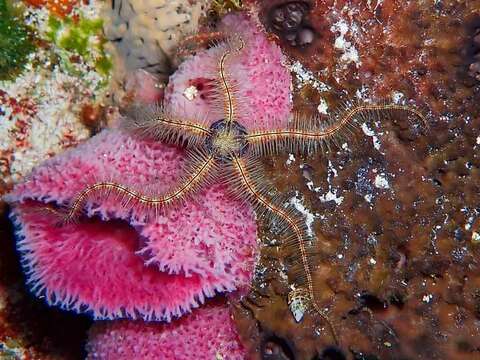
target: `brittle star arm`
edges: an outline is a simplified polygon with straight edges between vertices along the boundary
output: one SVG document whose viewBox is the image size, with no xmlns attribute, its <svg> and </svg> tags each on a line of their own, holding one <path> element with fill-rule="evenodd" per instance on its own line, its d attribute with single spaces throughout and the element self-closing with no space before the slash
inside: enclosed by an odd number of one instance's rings
<svg viewBox="0 0 480 360">
<path fill-rule="evenodd" d="M 176 56 L 182 59 L 189 55 L 193 55 L 200 48 L 207 48 L 208 43 L 218 43 L 226 38 L 226 33 L 219 31 L 213 31 L 211 32 L 203 33 L 199 33 L 192 35 L 187 36 L 181 40 L 176 50 Z"/>
<path fill-rule="evenodd" d="M 188 148 L 195 147 L 204 143 L 207 138 L 212 134 L 206 121 L 199 119 L 188 119 L 177 116 L 159 105 L 147 105 L 143 106 L 135 105 L 128 108 L 123 112 L 125 116 L 121 123 L 121 127 L 126 130 L 138 134 L 143 137 L 152 138 L 159 141 L 172 144 L 184 146 Z"/>
<path fill-rule="evenodd" d="M 221 55 L 218 66 L 220 88 L 222 89 L 224 105 L 225 120 L 227 124 L 231 124 L 235 120 L 236 114 L 235 115 L 237 106 L 234 94 L 236 87 L 232 81 L 226 69 L 226 65 L 228 58 L 234 53 L 240 53 L 245 46 L 244 40 L 240 37 L 233 37 L 229 43 L 227 43 L 227 47 L 223 54 Z"/>
<path fill-rule="evenodd" d="M 259 164 L 255 162 L 252 158 L 240 158 L 233 155 L 232 162 L 233 172 L 232 181 L 230 185 L 233 193 L 240 197 L 246 198 L 250 202 L 257 207 L 263 208 L 280 220 L 291 233 L 291 237 L 295 244 L 295 249 L 300 250 L 301 269 L 304 273 L 302 275 L 306 293 L 310 304 L 313 308 L 327 323 L 334 339 L 338 344 L 338 338 L 334 327 L 326 313 L 320 307 L 316 302 L 313 281 L 309 263 L 306 243 L 307 237 L 305 234 L 304 226 L 301 224 L 302 220 L 296 220 L 294 215 L 280 204 L 266 195 L 268 191 L 265 182 L 260 179 L 259 170 Z"/>
<path fill-rule="evenodd" d="M 159 211 L 164 208 L 174 205 L 183 201 L 207 184 L 214 182 L 218 173 L 217 164 L 213 155 L 198 151 L 189 153 L 183 178 L 181 178 L 180 185 L 160 195 L 146 195 L 137 189 L 112 181 L 97 182 L 87 187 L 76 196 L 61 219 L 63 224 L 74 221 L 79 215 L 83 209 L 86 202 L 91 199 L 98 199 L 102 201 L 112 197 L 122 206 L 131 209 L 135 207 L 143 208 L 149 215 L 158 216 Z"/>
<path fill-rule="evenodd" d="M 353 126 L 353 121 L 358 117 L 366 120 L 370 116 L 374 116 L 378 117 L 381 112 L 388 111 L 398 111 L 410 113 L 416 116 L 424 123 L 427 121 L 422 113 L 416 109 L 401 105 L 393 104 L 378 105 L 372 104 L 363 104 L 349 107 L 344 111 L 339 112 L 337 116 L 333 117 L 322 124 L 318 118 L 295 118 L 291 127 L 285 129 L 251 132 L 245 137 L 250 146 L 250 151 L 258 155 L 273 155 L 283 151 L 288 151 L 304 153 L 314 153 L 326 145 L 328 146 L 329 141 L 338 141 L 338 137 L 342 136 L 349 132 Z"/>
</svg>

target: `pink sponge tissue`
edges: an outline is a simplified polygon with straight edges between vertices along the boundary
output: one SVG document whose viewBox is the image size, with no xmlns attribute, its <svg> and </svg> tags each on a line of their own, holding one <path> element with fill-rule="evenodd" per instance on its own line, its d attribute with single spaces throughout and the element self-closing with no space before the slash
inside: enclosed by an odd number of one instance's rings
<svg viewBox="0 0 480 360">
<path fill-rule="evenodd" d="M 141 321 L 123 321 L 99 322 L 94 325 L 89 334 L 89 341 L 87 345 L 88 360 L 138 360 L 151 359 L 174 360 L 213 360 L 217 359 L 230 360 L 242 360 L 246 358 L 245 350 L 240 343 L 228 309 L 225 305 L 206 306 L 194 311 L 188 316 L 169 324 L 159 324 L 145 323 Z"/>
<path fill-rule="evenodd" d="M 268 41 L 262 29 L 258 27 L 245 15 L 231 14 L 222 19 L 221 30 L 228 36 L 241 37 L 245 45 L 239 53 L 233 52 L 228 56 L 225 67 L 225 74 L 234 88 L 233 94 L 235 99 L 236 111 L 236 120 L 244 126 L 248 131 L 274 129 L 286 127 L 292 110 L 291 93 L 291 85 L 292 81 L 290 73 L 286 66 L 287 60 L 280 49 L 275 43 Z M 218 101 L 223 95 L 212 92 L 212 88 L 218 85 L 215 80 L 219 75 L 219 62 L 226 49 L 224 43 L 201 52 L 183 62 L 171 77 L 165 93 L 168 108 L 177 114 L 192 119 L 196 118 L 209 124 L 221 119 L 224 115 L 222 106 L 217 106 Z"/>
<path fill-rule="evenodd" d="M 101 179 L 110 179 L 129 185 L 134 184 L 139 188 L 149 187 L 161 191 L 174 186 L 180 175 L 185 156 L 182 150 L 156 142 L 137 139 L 117 130 L 105 130 L 84 144 L 50 160 L 34 170 L 26 181 L 18 185 L 7 198 L 13 205 L 13 218 L 18 228 L 18 246 L 32 291 L 50 304 L 77 311 L 91 313 L 95 319 L 111 319 L 124 318 L 150 320 L 169 320 L 190 311 L 217 293 L 247 288 L 252 276 L 254 263 L 257 252 L 255 219 L 253 211 L 229 199 L 221 186 L 212 186 L 197 194 L 194 199 L 175 209 L 167 210 L 154 219 L 142 218 L 142 208 L 127 210 L 112 198 L 101 201 L 94 197 L 85 204 L 85 215 L 78 223 L 59 226 L 55 215 L 48 211 L 40 211 L 47 204 L 66 205 L 87 186 Z"/>
</svg>

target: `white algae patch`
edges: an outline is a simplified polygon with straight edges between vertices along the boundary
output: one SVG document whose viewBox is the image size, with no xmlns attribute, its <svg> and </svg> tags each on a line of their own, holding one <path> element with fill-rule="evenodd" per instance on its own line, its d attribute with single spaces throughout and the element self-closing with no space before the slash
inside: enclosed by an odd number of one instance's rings
<svg viewBox="0 0 480 360">
<path fill-rule="evenodd" d="M 298 212 L 299 212 L 304 216 L 308 234 L 311 237 L 315 236 L 314 235 L 313 228 L 312 226 L 315 220 L 316 215 L 312 213 L 309 209 L 307 209 L 303 203 L 303 199 L 299 196 L 299 192 L 297 191 L 296 190 L 296 195 L 289 200 L 290 204 L 294 206 Z"/>
<path fill-rule="evenodd" d="M 381 144 L 381 143 L 378 136 L 377 135 L 366 123 L 362 123 L 361 128 L 365 135 L 372 138 L 372 140 L 374 148 L 380 152 Z"/>
<path fill-rule="evenodd" d="M 287 167 L 288 166 L 291 165 L 294 161 L 295 163 L 295 158 L 293 154 L 291 154 L 290 152 L 289 157 L 286 162 Z"/>
<path fill-rule="evenodd" d="M 337 170 L 334 168 L 332 163 L 329 159 L 328 166 L 328 181 L 329 187 L 327 193 L 324 194 L 319 196 L 319 199 L 323 202 L 328 202 L 332 201 L 336 203 L 336 205 L 340 205 L 343 201 L 344 197 L 338 195 L 340 191 L 339 190 L 334 188 L 331 182 L 332 179 L 338 176 Z M 314 190 L 318 192 L 318 188 Z"/>
<path fill-rule="evenodd" d="M 389 189 L 390 187 L 387 179 L 385 174 L 383 173 L 379 174 L 377 174 L 375 178 L 375 183 L 374 181 L 375 187 L 376 187 L 380 189 Z"/>
<path fill-rule="evenodd" d="M 346 40 L 345 36 L 349 31 L 349 26 L 344 19 L 341 19 L 334 24 L 333 24 L 330 30 L 335 33 L 339 33 L 337 37 L 334 44 L 335 49 L 340 50 L 342 53 L 340 60 L 346 64 L 348 64 L 352 62 L 356 64 L 357 66 L 361 64 L 359 57 L 358 51 L 351 42 Z M 355 25 L 351 26 L 352 31 L 355 31 Z"/>
<path fill-rule="evenodd" d="M 323 98 L 321 98 L 318 106 L 317 109 L 320 114 L 328 114 L 328 109 L 329 107 L 327 101 Z"/>
<path fill-rule="evenodd" d="M 306 69 L 300 62 L 297 61 L 292 64 L 288 66 L 289 70 L 295 75 L 297 82 L 297 86 L 299 89 L 306 84 L 309 84 L 317 90 L 320 91 L 327 91 L 331 89 L 331 87 L 317 79 L 317 78 L 311 71 Z"/>
<path fill-rule="evenodd" d="M 338 205 L 339 205 L 343 202 L 344 198 L 343 196 L 338 196 L 336 190 L 332 191 L 330 188 L 329 190 L 326 194 L 319 196 L 319 198 L 322 202 L 326 202 L 333 201 Z"/>
</svg>

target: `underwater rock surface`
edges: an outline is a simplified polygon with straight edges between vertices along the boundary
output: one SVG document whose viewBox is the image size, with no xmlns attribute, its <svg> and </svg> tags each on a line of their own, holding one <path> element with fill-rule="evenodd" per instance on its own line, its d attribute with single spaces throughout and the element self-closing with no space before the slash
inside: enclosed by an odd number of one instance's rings
<svg viewBox="0 0 480 360">
<path fill-rule="evenodd" d="M 480 355 L 480 284 L 479 259 L 480 233 L 479 176 L 480 124 L 479 103 L 480 1 L 326 1 L 244 0 L 244 7 L 267 31 L 289 57 L 289 65 L 294 76 L 294 108 L 329 115 L 344 102 L 393 102 L 419 108 L 427 117 L 427 125 L 410 116 L 379 116 L 357 124 L 355 134 L 318 157 L 287 155 L 263 160 L 279 191 L 291 194 L 290 200 L 305 217 L 305 221 L 318 240 L 318 266 L 313 273 L 317 286 L 323 290 L 319 302 L 334 323 L 340 342 L 335 344 L 324 322 L 316 314 L 298 312 L 296 321 L 286 300 L 289 290 L 283 258 L 289 255 L 278 250 L 282 235 L 264 225 L 260 238 L 264 245 L 251 292 L 235 310 L 235 322 L 251 359 L 477 359 Z M 26 297 L 11 242 L 7 242 L 9 251 L 0 253 L 0 320 L 5 331 L 0 338 L 0 355 L 18 349 L 33 358 L 78 359 L 88 321 L 72 317 L 44 307 Z M 52 318 L 60 321 L 53 331 L 44 329 Z M 74 329 L 64 341 L 62 327 Z M 12 230 L 2 223 L 2 232 Z"/>
<path fill-rule="evenodd" d="M 475 74 L 478 50 L 479 2 L 440 1 L 422 5 L 414 1 L 401 2 L 324 1 L 312 3 L 307 18 L 318 36 L 310 46 L 294 47 L 272 31 L 284 50 L 302 64 L 295 86 L 299 90 L 293 104 L 299 109 L 328 113 L 344 100 L 365 101 L 385 100 L 419 107 L 427 116 L 427 125 L 405 116 L 379 116 L 356 125 L 358 129 L 349 141 L 342 142 L 319 158 L 288 156 L 264 160 L 280 191 L 289 192 L 317 236 L 319 263 L 314 275 L 316 283 L 322 289 L 320 302 L 336 327 L 340 343 L 335 345 L 322 320 L 315 315 L 306 314 L 300 324 L 296 322 L 285 300 L 289 290 L 282 260 L 287 254 L 279 254 L 276 246 L 282 235 L 266 230 L 262 237 L 265 244 L 253 291 L 237 310 L 237 323 L 254 359 L 477 359 L 480 355 L 479 199 L 480 176 L 480 120 L 478 107 L 480 84 Z M 259 1 L 250 7 L 260 9 L 260 22 L 267 23 L 261 16 L 280 2 Z M 315 74 L 317 81 L 308 79 L 311 72 Z"/>
</svg>

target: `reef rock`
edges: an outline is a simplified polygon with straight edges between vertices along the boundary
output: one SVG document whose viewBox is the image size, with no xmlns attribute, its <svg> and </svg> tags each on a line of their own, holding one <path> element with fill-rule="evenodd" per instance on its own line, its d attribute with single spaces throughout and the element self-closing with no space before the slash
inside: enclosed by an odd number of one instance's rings
<svg viewBox="0 0 480 360">
<path fill-rule="evenodd" d="M 286 302 L 288 291 L 283 255 L 273 240 L 282 236 L 266 228 L 261 236 L 265 245 L 252 292 L 237 310 L 237 321 L 241 334 L 253 358 L 287 359 L 475 359 L 479 357 L 480 342 L 479 252 L 478 248 L 480 114 L 478 108 L 480 85 L 474 72 L 479 50 L 477 38 L 480 21 L 477 2 L 440 1 L 429 3 L 389 1 L 308 2 L 302 23 L 311 25 L 316 39 L 306 46 L 293 46 L 265 17 L 277 6 L 286 6 L 290 1 L 253 1 L 247 3 L 251 10 L 259 9 L 259 20 L 289 55 L 296 89 L 294 107 L 302 111 L 316 111 L 326 115 L 334 112 L 343 101 L 375 103 L 397 103 L 421 109 L 427 119 L 426 124 L 409 116 L 389 116 L 380 110 L 378 115 L 358 122 L 354 134 L 318 157 L 290 155 L 264 161 L 280 191 L 288 192 L 317 236 L 318 258 L 314 279 L 321 295 L 318 301 L 336 328 L 340 343 L 335 344 L 324 321 L 316 313 L 305 313 L 300 323 L 296 322 Z"/>
</svg>

